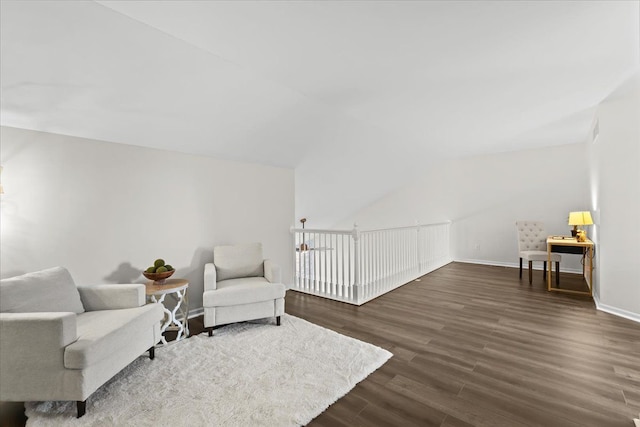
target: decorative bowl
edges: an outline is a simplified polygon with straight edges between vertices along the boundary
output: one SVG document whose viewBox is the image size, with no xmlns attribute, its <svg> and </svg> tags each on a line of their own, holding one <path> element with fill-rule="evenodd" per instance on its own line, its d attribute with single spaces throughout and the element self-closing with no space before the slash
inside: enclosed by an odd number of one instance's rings
<svg viewBox="0 0 640 427">
<path fill-rule="evenodd" d="M 172 270 L 168 271 L 159 273 L 147 273 L 146 271 L 142 273 L 147 279 L 152 280 L 157 284 L 164 284 L 165 280 L 171 276 L 175 271 L 176 270 Z"/>
</svg>

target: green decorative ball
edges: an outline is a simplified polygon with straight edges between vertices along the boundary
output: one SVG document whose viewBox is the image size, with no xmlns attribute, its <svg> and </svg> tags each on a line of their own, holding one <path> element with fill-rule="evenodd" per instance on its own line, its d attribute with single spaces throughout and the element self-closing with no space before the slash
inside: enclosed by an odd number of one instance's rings
<svg viewBox="0 0 640 427">
<path fill-rule="evenodd" d="M 148 267 L 145 271 L 147 273 L 155 273 L 156 269 L 154 266 L 150 266 L 152 267 Z"/>
<path fill-rule="evenodd" d="M 165 266 L 161 266 L 156 269 L 156 273 L 163 273 L 168 271 L 166 267 Z"/>
<path fill-rule="evenodd" d="M 156 268 L 161 267 L 165 265 L 165 261 L 162 259 L 156 259 L 154 263 L 154 265 Z"/>
<path fill-rule="evenodd" d="M 174 269 L 171 265 L 167 264 L 166 263 L 164 267 L 168 270 L 166 271 L 173 271 Z"/>
</svg>

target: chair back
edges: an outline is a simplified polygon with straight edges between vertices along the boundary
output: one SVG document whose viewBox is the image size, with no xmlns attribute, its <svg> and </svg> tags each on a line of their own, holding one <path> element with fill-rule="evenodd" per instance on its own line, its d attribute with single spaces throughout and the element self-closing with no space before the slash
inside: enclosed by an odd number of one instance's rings
<svg viewBox="0 0 640 427">
<path fill-rule="evenodd" d="M 78 314 L 85 312 L 79 292 L 68 270 L 62 267 L 56 267 L 0 280 L 0 312 L 5 313 L 61 312 L 72 312 Z"/>
<path fill-rule="evenodd" d="M 264 261 L 262 247 L 261 243 L 252 243 L 252 244 L 229 246 L 220 246 L 214 247 L 214 264 L 216 268 L 216 273 L 217 281 L 247 277 L 257 277 L 264 276 Z"/>
<path fill-rule="evenodd" d="M 547 235 L 545 228 L 544 223 L 539 221 L 517 221 L 516 226 L 518 234 L 518 248 L 519 252 L 526 251 L 546 251 L 547 247 L 546 243 Z"/>
</svg>

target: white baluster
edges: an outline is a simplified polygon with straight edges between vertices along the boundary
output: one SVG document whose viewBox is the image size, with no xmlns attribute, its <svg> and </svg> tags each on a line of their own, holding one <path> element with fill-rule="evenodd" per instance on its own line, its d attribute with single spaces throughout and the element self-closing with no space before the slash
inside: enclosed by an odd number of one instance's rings
<svg viewBox="0 0 640 427">
<path fill-rule="evenodd" d="M 372 241 L 372 235 L 370 232 L 367 236 L 368 243 L 367 244 L 368 248 L 367 252 L 368 262 L 368 280 L 367 284 L 368 290 L 367 292 L 369 293 L 374 281 L 373 260 L 372 256 L 373 252 Z"/>
<path fill-rule="evenodd" d="M 361 274 L 360 270 L 361 264 L 359 246 L 359 233 L 357 227 L 357 223 L 354 223 L 353 236 L 354 265 L 354 270 L 353 291 L 352 296 L 355 302 L 358 303 L 360 283 L 360 278 Z"/>
<path fill-rule="evenodd" d="M 384 281 L 384 287 L 386 288 L 389 274 L 388 269 L 388 256 L 387 252 L 388 248 L 388 231 L 382 231 L 381 233 L 382 245 L 381 250 L 383 275 Z"/>
<path fill-rule="evenodd" d="M 334 267 L 334 259 L 336 256 L 335 250 L 334 239 L 335 235 L 330 235 L 331 247 L 331 263 L 330 268 L 331 266 L 330 272 L 331 270 L 330 277 L 330 293 L 332 296 L 336 296 L 335 291 Z"/>
<path fill-rule="evenodd" d="M 320 289 L 321 293 L 324 293 L 326 288 L 326 234 L 322 232 L 321 237 L 321 242 L 320 244 L 323 249 L 321 253 L 321 265 L 319 266 L 320 270 L 321 280 Z"/>
<path fill-rule="evenodd" d="M 345 234 L 343 237 L 343 247 L 344 255 L 343 253 L 344 267 L 343 275 L 344 279 L 344 284 L 343 288 L 344 288 L 343 296 L 349 299 L 349 246 L 348 248 L 350 236 Z"/>
<path fill-rule="evenodd" d="M 298 287 L 299 289 L 303 289 L 303 275 L 302 277 L 303 271 L 302 264 L 303 256 L 300 245 L 301 244 L 297 243 L 297 247 L 299 250 L 297 251 L 298 257 Z M 298 232 L 297 237 L 297 242 L 301 241 L 300 240 L 300 235 Z"/>
</svg>

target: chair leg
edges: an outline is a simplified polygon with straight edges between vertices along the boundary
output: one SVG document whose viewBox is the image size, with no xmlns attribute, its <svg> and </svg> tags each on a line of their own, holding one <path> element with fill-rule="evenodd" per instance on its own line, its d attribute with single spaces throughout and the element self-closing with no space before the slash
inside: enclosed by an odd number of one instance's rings
<svg viewBox="0 0 640 427">
<path fill-rule="evenodd" d="M 281 324 L 281 316 L 277 316 L 276 318 L 276 322 L 277 326 L 280 326 Z"/>
<path fill-rule="evenodd" d="M 521 258 L 520 257 L 519 264 L 519 277 L 521 280 L 522 276 L 522 263 L 523 259 Z"/>
<path fill-rule="evenodd" d="M 528 261 L 529 279 L 529 283 L 531 286 L 532 282 L 532 261 Z"/>
<path fill-rule="evenodd" d="M 152 361 L 155 357 L 155 347 L 153 346 L 148 350 L 149 354 L 149 357 Z"/>
<path fill-rule="evenodd" d="M 547 263 L 545 260 L 543 263 L 543 281 L 546 281 L 546 277 Z"/>
<path fill-rule="evenodd" d="M 559 286 L 560 280 L 560 262 L 556 262 L 556 286 Z"/>
<path fill-rule="evenodd" d="M 77 418 L 79 418 L 86 414 L 86 400 L 84 401 L 77 401 Z"/>
<path fill-rule="evenodd" d="M 213 327 L 210 327 L 208 330 L 208 336 L 211 337 L 213 336 Z"/>
</svg>

